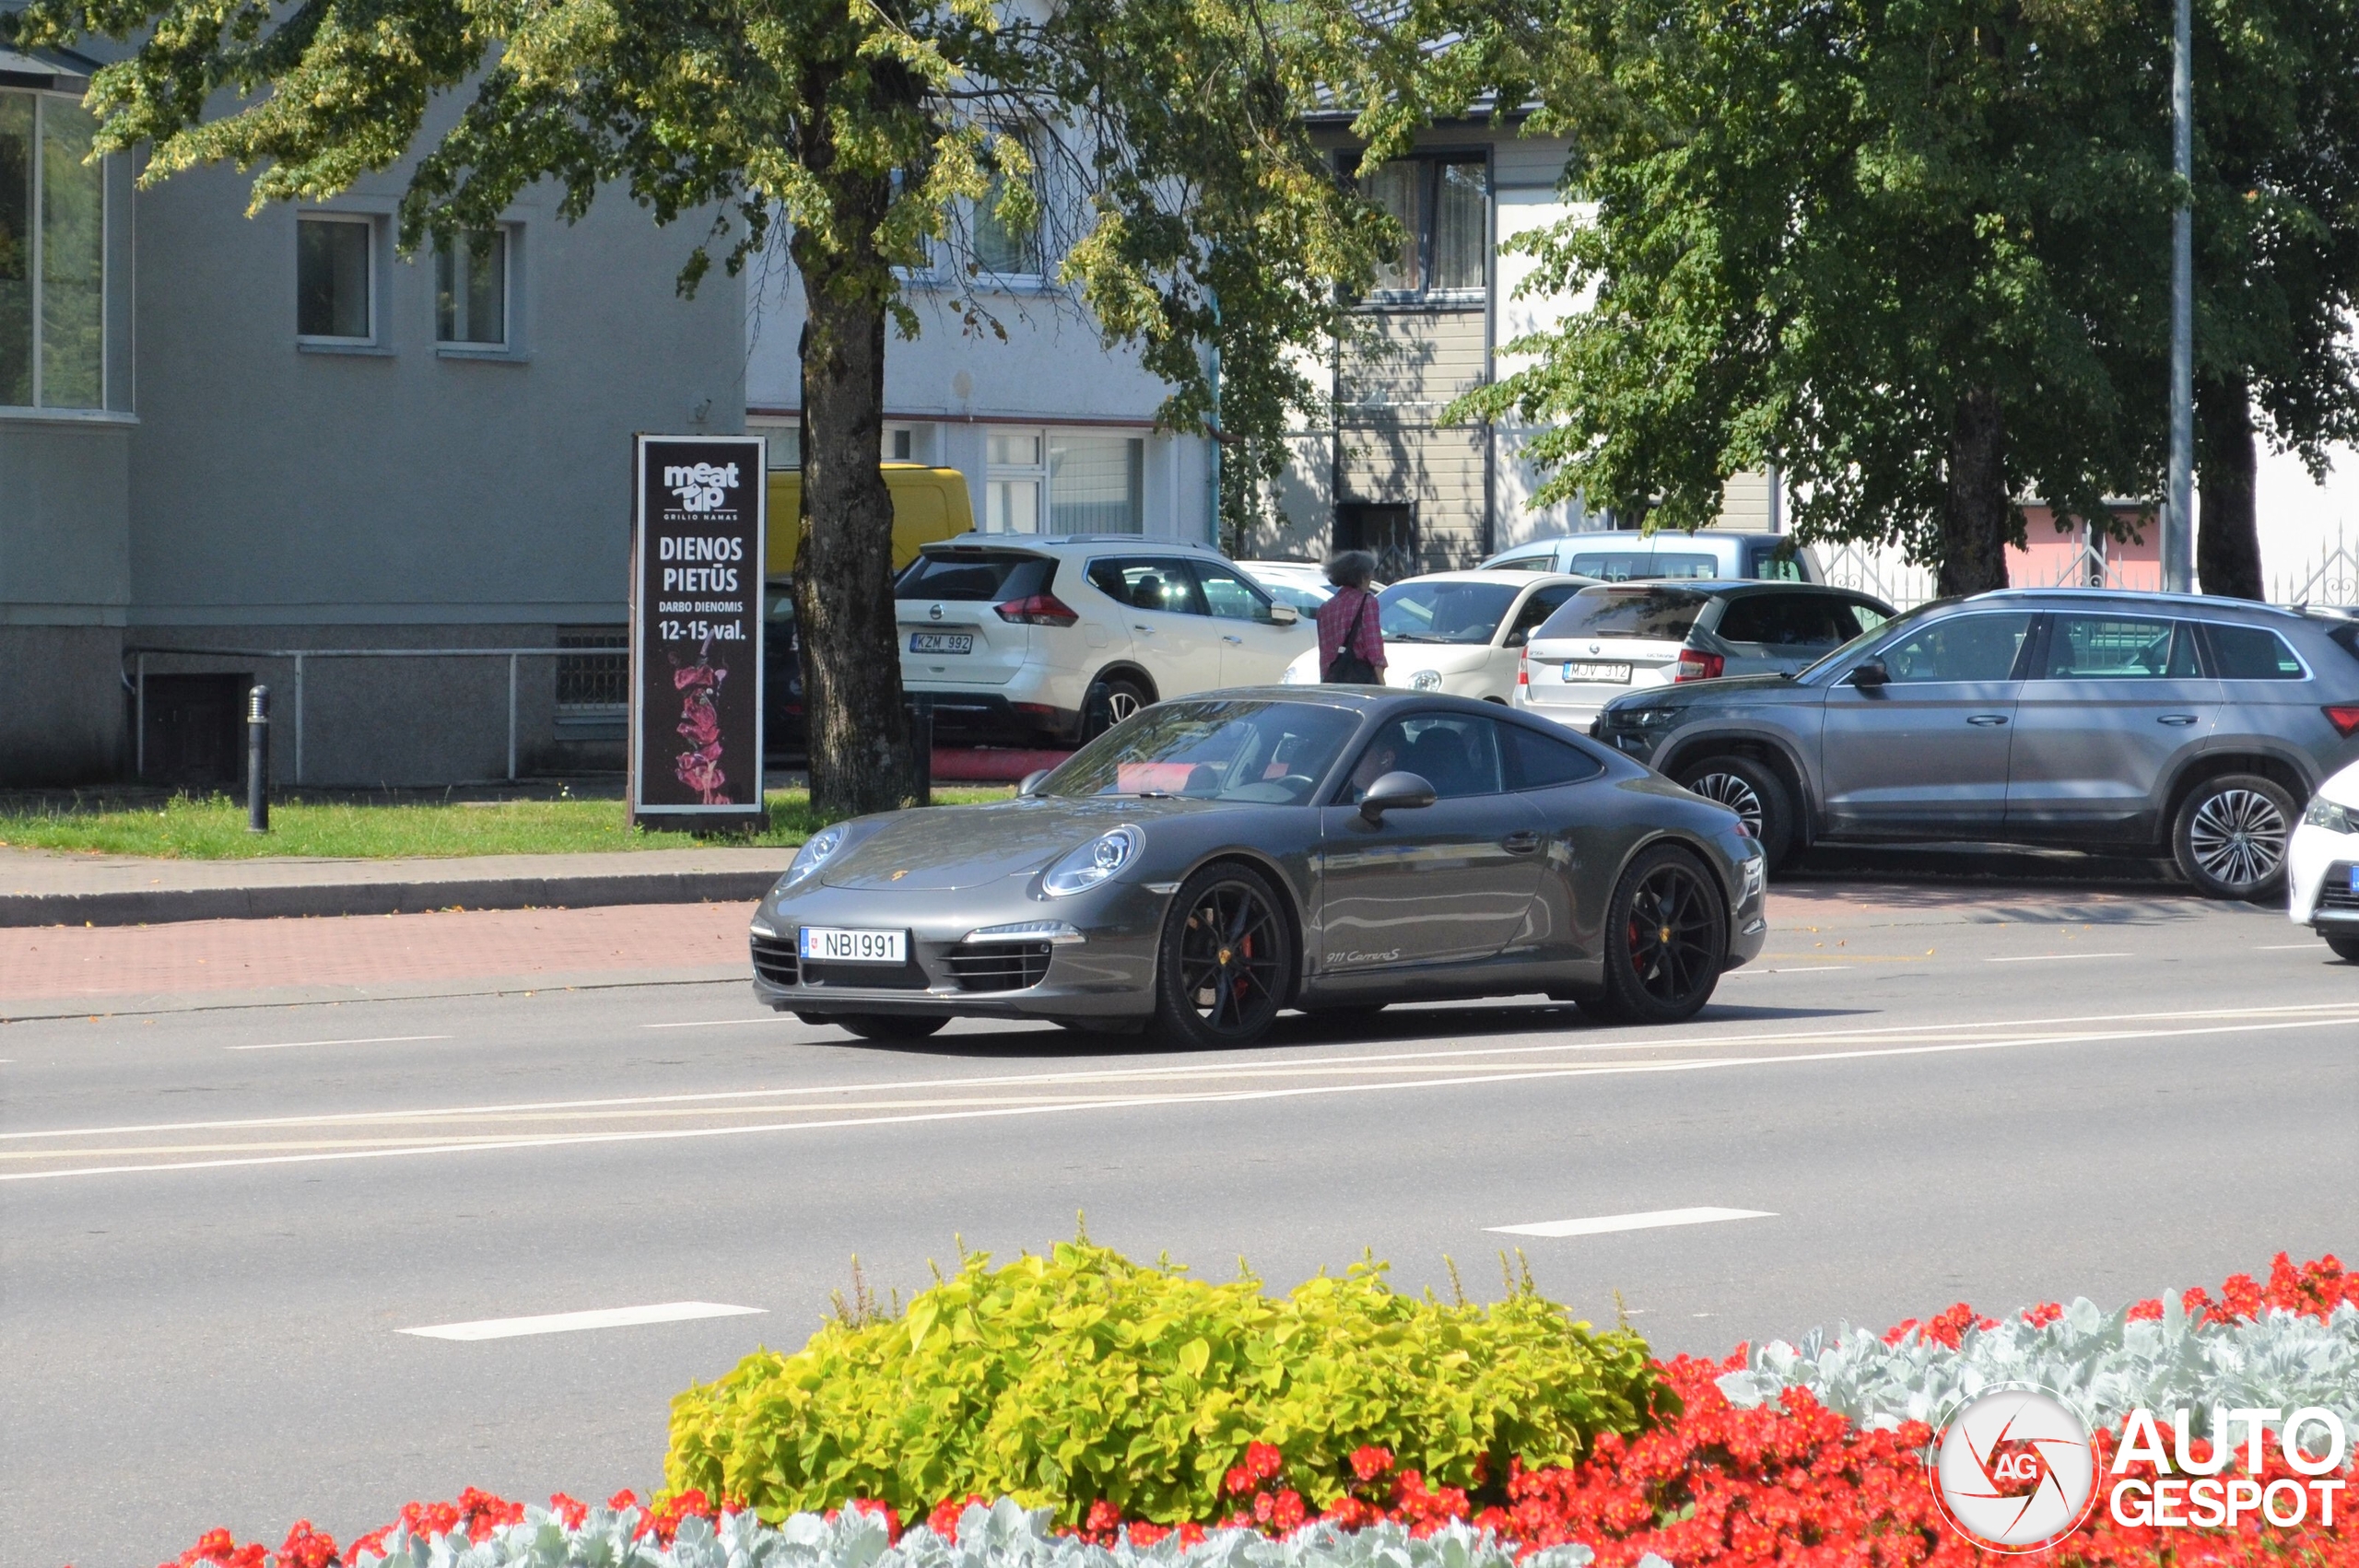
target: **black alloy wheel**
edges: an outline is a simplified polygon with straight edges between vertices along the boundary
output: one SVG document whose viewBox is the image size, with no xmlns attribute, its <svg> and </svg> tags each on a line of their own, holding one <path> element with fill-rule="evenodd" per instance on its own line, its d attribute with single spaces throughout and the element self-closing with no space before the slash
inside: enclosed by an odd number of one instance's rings
<svg viewBox="0 0 2359 1568">
<path fill-rule="evenodd" d="M 1171 903 L 1158 955 L 1156 1027 L 1171 1042 L 1202 1048 L 1247 1046 L 1265 1034 L 1290 995 L 1295 967 L 1292 934 L 1277 892 L 1265 876 L 1247 866 L 1230 863 L 1207 867 L 1188 879 Z"/>
<path fill-rule="evenodd" d="M 1625 873 L 1609 906 L 1605 932 L 1604 994 L 1594 1001 L 1583 1001 L 1584 1010 L 1614 1022 L 1664 1024 L 1693 1017 L 1712 996 L 1725 964 L 1729 933 L 1725 898 L 1712 875 L 1687 850 L 1662 844 L 1641 853 Z"/>
<path fill-rule="evenodd" d="M 2187 797 L 2178 812 L 2172 840 L 2174 857 L 2182 874 L 2203 895 L 2221 899 L 2259 900 L 2275 897 L 2283 886 L 2285 852 L 2301 809 L 2287 791 L 2274 781 L 2258 775 L 2228 774 L 2201 781 Z"/>
<path fill-rule="evenodd" d="M 1084 724 L 1084 741 L 1093 739 L 1150 705 L 1152 698 L 1136 679 L 1126 675 L 1111 675 L 1097 683 L 1086 708 Z"/>
<path fill-rule="evenodd" d="M 1789 790 L 1773 770 L 1753 758 L 1725 753 L 1703 758 L 1682 767 L 1678 781 L 1690 791 L 1735 812 L 1762 847 L 1770 871 L 1779 868 L 1789 853 L 1792 843 L 1792 807 Z"/>
<path fill-rule="evenodd" d="M 826 1016 L 824 1021 L 834 1024 L 863 1038 L 882 1041 L 913 1041 L 928 1037 L 942 1029 L 949 1021 L 947 1015 L 934 1015 L 847 1013 Z"/>
</svg>

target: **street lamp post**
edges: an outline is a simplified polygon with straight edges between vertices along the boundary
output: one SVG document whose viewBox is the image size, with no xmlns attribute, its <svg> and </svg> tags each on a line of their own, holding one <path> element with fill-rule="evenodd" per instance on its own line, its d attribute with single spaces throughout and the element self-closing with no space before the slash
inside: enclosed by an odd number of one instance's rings
<svg viewBox="0 0 2359 1568">
<path fill-rule="evenodd" d="M 2174 166 L 2183 192 L 2173 219 L 2171 372 L 2167 487 L 2162 544 L 2163 585 L 2166 591 L 2188 592 L 2193 589 L 2193 363 L 2191 28 L 2190 0 L 2176 0 L 2173 65 Z"/>
</svg>

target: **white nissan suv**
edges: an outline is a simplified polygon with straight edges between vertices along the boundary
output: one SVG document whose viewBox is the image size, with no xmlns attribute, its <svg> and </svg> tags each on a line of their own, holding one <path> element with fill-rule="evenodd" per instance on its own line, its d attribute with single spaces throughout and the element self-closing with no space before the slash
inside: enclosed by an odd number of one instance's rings
<svg viewBox="0 0 2359 1568">
<path fill-rule="evenodd" d="M 1216 688 L 1273 683 L 1301 650 L 1315 646 L 1315 627 L 1207 545 L 1128 535 L 972 533 L 926 546 L 896 582 L 903 687 L 932 698 L 936 735 L 947 740 L 1069 744 L 1086 739 L 1154 701 Z"/>
</svg>

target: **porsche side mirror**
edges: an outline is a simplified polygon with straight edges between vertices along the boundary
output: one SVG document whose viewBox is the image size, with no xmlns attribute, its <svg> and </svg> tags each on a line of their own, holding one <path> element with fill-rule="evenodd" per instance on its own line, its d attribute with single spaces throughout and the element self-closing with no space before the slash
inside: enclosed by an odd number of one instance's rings
<svg viewBox="0 0 2359 1568">
<path fill-rule="evenodd" d="M 1272 624 L 1282 626 L 1295 626 L 1300 618 L 1299 613 L 1295 606 L 1284 603 L 1273 603 L 1270 606 L 1269 617 Z"/>
<path fill-rule="evenodd" d="M 1891 677 L 1886 666 L 1881 660 L 1870 660 L 1854 668 L 1847 678 L 1849 684 L 1861 689 L 1870 690 L 1882 687 L 1890 683 Z"/>
<path fill-rule="evenodd" d="M 1025 777 L 1017 786 L 1017 797 L 1030 797 L 1050 776 L 1051 769 L 1043 768 L 1035 770 Z"/>
<path fill-rule="evenodd" d="M 1385 811 L 1422 808 L 1433 805 L 1438 798 L 1434 786 L 1421 776 L 1404 771 L 1395 771 L 1382 775 L 1370 785 L 1361 801 L 1359 809 L 1361 817 L 1372 825 L 1379 825 Z"/>
</svg>

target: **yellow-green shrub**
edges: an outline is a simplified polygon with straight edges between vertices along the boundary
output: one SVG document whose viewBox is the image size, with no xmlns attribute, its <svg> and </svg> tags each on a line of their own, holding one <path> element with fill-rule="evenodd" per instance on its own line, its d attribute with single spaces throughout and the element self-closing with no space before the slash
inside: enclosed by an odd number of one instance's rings
<svg viewBox="0 0 2359 1568">
<path fill-rule="evenodd" d="M 1344 1491 L 1353 1450 L 1377 1444 L 1435 1483 L 1473 1489 L 1481 1477 L 1503 1480 L 1510 1456 L 1531 1466 L 1570 1463 L 1601 1431 L 1635 1432 L 1672 1402 L 1651 1375 L 1645 1341 L 1626 1331 L 1597 1333 L 1526 1288 L 1494 1306 L 1452 1305 L 1390 1292 L 1378 1265 L 1308 1281 L 1281 1301 L 1264 1296 L 1253 1278 L 1213 1285 L 1171 1266 L 1144 1268 L 1083 1240 L 995 1269 L 979 1253 L 888 1321 L 829 1322 L 792 1356 L 761 1350 L 717 1382 L 693 1387 L 674 1401 L 666 1485 L 748 1501 L 767 1518 L 873 1498 L 915 1516 L 945 1499 L 1007 1494 L 1072 1524 L 1101 1498 L 1131 1516 L 1170 1523 L 1219 1517 L 1221 1480 L 1254 1439 L 1279 1446 L 1290 1479 L 1320 1507 Z"/>
</svg>

